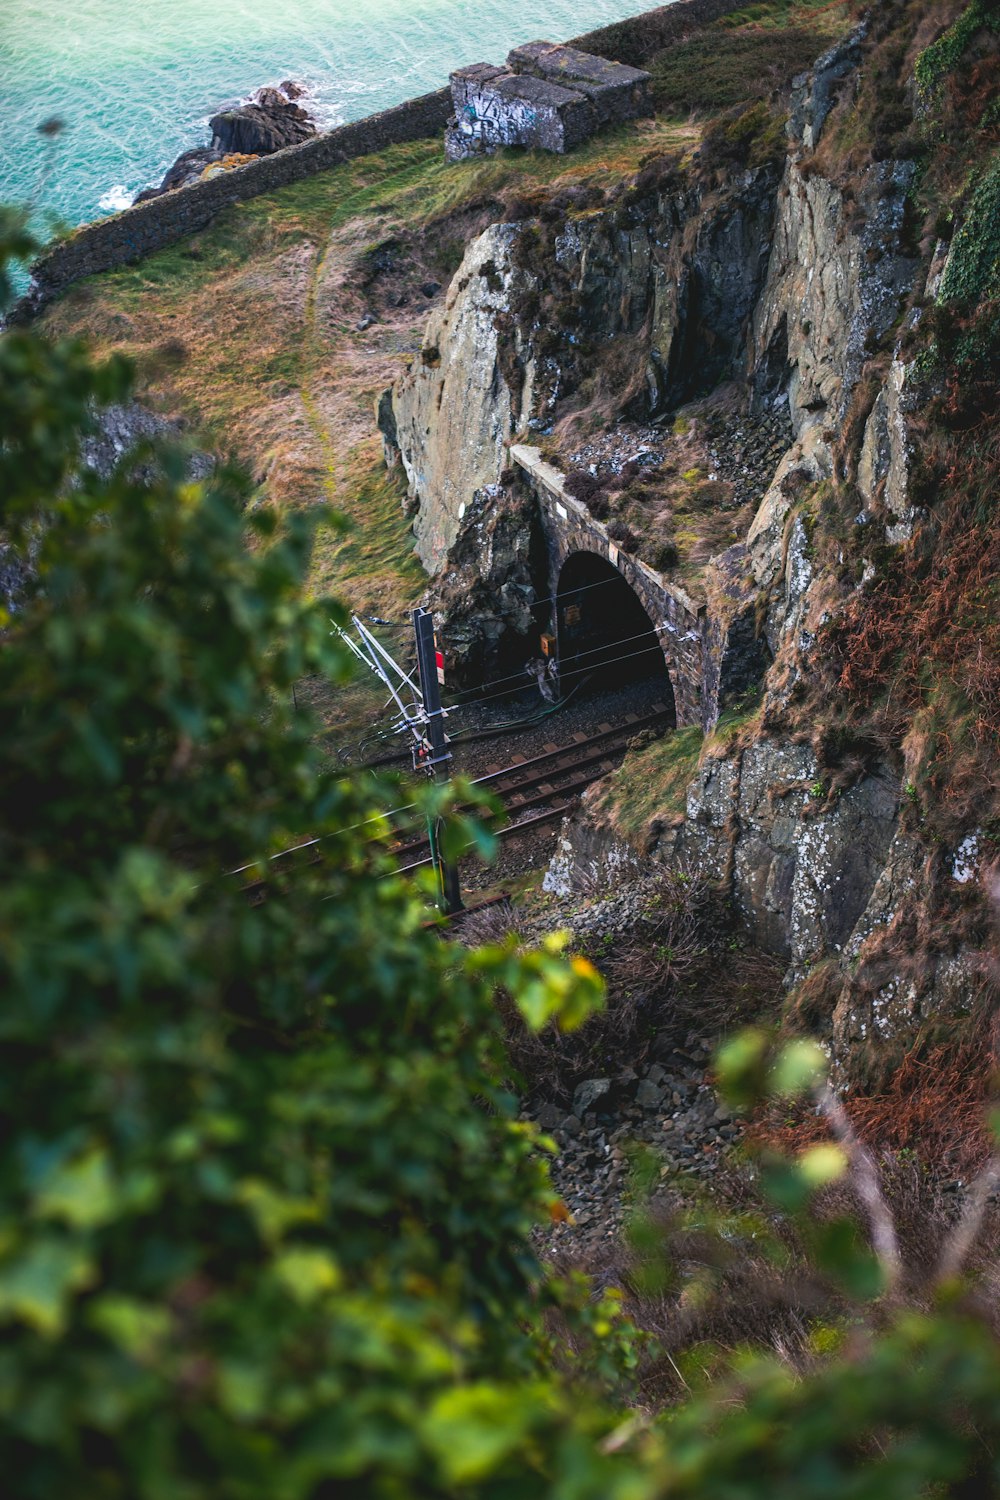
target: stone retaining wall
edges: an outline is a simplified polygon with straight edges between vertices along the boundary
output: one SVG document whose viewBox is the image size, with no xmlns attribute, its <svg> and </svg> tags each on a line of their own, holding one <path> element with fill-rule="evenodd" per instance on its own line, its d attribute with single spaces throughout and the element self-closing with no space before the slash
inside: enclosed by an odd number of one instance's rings
<svg viewBox="0 0 1000 1500">
<path fill-rule="evenodd" d="M 405 142 L 441 134 L 453 110 L 450 90 L 443 89 L 325 133 L 265 157 L 80 227 L 67 239 L 53 246 L 32 266 L 34 288 L 8 315 L 8 323 L 25 322 L 76 280 L 135 261 L 205 228 L 218 212 L 232 203 L 265 194 L 350 160 Z M 569 44 L 596 55 L 638 66 L 659 50 L 738 7 L 742 0 L 678 0 L 673 4 L 649 11 L 576 38 Z"/>
<path fill-rule="evenodd" d="M 397 144 L 436 135 L 443 130 L 452 110 L 451 91 L 444 89 L 320 135 L 211 178 L 168 193 L 82 227 L 42 256 L 32 268 L 35 287 L 10 316 L 11 323 L 32 315 L 75 280 L 137 260 L 204 228 L 220 210 L 235 202 L 259 196 L 351 160 Z"/>
</svg>

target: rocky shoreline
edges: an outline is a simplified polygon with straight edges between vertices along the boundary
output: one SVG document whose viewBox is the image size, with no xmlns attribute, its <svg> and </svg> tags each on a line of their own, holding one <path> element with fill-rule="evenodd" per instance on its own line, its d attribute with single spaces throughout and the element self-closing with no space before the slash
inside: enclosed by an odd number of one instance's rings
<svg viewBox="0 0 1000 1500">
<path fill-rule="evenodd" d="M 217 171 L 227 171 L 246 162 L 302 142 L 316 134 L 316 123 L 299 101 L 308 94 L 304 85 L 285 79 L 276 86 L 262 86 L 236 107 L 222 110 L 211 117 L 212 140 L 208 146 L 192 148 L 182 153 L 167 171 L 158 187 L 145 189 L 135 197 L 134 203 L 144 202 L 212 175 Z"/>
</svg>

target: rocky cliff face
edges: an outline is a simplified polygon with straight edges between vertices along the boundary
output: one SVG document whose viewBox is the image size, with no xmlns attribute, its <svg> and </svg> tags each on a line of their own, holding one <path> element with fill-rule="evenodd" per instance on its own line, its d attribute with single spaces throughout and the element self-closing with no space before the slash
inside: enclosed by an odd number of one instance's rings
<svg viewBox="0 0 1000 1500">
<path fill-rule="evenodd" d="M 906 194 L 914 172 L 911 162 L 881 162 L 870 168 L 853 206 L 836 185 L 811 171 L 805 145 L 815 146 L 830 78 L 843 77 L 857 50 L 855 39 L 825 58 L 795 103 L 766 280 L 754 311 L 747 351 L 747 372 L 754 403 L 787 394 L 795 436 L 749 528 L 745 555 L 774 662 L 765 680 L 763 710 L 735 747 L 706 754 L 688 794 L 684 820 L 661 833 L 645 857 L 679 863 L 726 883 L 754 941 L 788 959 L 788 980 L 813 997 L 804 1019 L 827 1035 L 845 1077 L 868 1066 L 879 1044 L 967 1007 L 978 966 L 974 953 L 949 945 L 917 960 L 914 926 L 934 908 L 942 887 L 967 885 L 975 870 L 962 856 L 968 837 L 934 855 L 903 827 L 899 764 L 875 754 L 862 775 L 855 768 L 842 788 L 834 785 L 793 710 L 798 686 L 810 669 L 818 632 L 843 591 L 813 559 L 814 500 L 844 461 L 842 433 L 870 351 L 895 323 L 916 285 L 920 262 L 904 245 Z M 863 506 L 854 523 L 894 546 L 908 539 L 915 514 L 908 493 L 910 459 L 908 365 L 897 356 L 874 397 L 852 455 Z M 555 885 L 592 880 L 602 836 L 586 810 L 564 834 Z M 605 823 L 604 846 L 621 862 L 618 835 Z M 781 723 L 795 728 L 792 738 L 767 728 Z"/>
<path fill-rule="evenodd" d="M 555 433 L 575 404 L 609 420 L 661 417 L 726 381 L 738 381 L 749 415 L 786 405 L 792 437 L 740 541 L 711 559 L 703 572 L 708 634 L 743 643 L 760 683 L 760 706 L 736 737 L 705 749 L 682 816 L 626 847 L 611 818 L 588 803 L 566 829 L 548 884 L 558 891 L 662 860 L 694 870 L 727 886 L 754 942 L 786 958 L 805 1021 L 826 1036 L 846 1077 L 872 1048 L 967 1007 L 978 963 L 957 919 L 947 940 L 926 943 L 920 925 L 960 905 L 983 863 L 982 844 L 972 824 L 930 844 L 907 811 L 913 788 L 903 785 L 901 746 L 882 740 L 833 748 L 823 736 L 815 696 L 825 628 L 911 535 L 923 512 L 912 496 L 913 414 L 922 397 L 904 342 L 925 291 L 940 283 L 946 247 L 920 256 L 910 221 L 916 165 L 900 156 L 869 160 L 846 181 L 823 169 L 823 132 L 837 97 L 855 89 L 867 39 L 864 28 L 823 57 L 792 93 L 783 160 L 737 170 L 722 184 L 649 168 L 620 199 L 495 227 L 471 247 L 427 347 L 392 395 L 391 413 L 417 509 L 417 545 L 430 572 L 445 568 L 475 490 L 498 480 L 513 432 Z M 832 494 L 857 496 L 853 514 L 833 513 Z M 606 353 L 615 349 L 624 367 L 615 380 Z M 605 374 L 587 377 L 597 349 Z M 471 524 L 482 527 L 482 499 Z"/>
<path fill-rule="evenodd" d="M 533 287 L 535 278 L 515 266 L 510 251 L 519 231 L 515 225 L 493 225 L 471 244 L 448 292 L 444 307 L 429 320 L 421 352 L 383 406 L 382 434 L 400 452 L 416 507 L 414 528 L 419 556 L 429 572 L 440 572 L 456 539 L 471 498 L 478 489 L 498 482 L 513 428 L 520 423 L 522 406 L 504 379 L 502 364 L 525 362 L 516 331 L 509 331 L 504 323 L 512 304 Z M 513 335 L 513 348 L 504 345 Z"/>
<path fill-rule="evenodd" d="M 561 416 L 583 402 L 640 418 L 665 413 L 737 372 L 743 362 L 746 334 L 766 270 L 778 172 L 770 165 L 746 173 L 723 194 L 690 188 L 664 163 L 607 207 L 600 190 L 572 189 L 551 217 L 493 225 L 469 246 L 443 307 L 427 326 L 423 349 L 383 403 L 379 421 L 391 450 L 401 452 L 415 509 L 414 529 L 420 558 L 431 574 L 442 572 L 474 491 L 499 481 L 514 434 L 547 434 Z"/>
</svg>

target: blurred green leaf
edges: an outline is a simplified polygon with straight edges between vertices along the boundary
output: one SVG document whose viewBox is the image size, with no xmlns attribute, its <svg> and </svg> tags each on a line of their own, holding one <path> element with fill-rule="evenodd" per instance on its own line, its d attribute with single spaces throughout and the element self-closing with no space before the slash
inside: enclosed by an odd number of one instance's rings
<svg viewBox="0 0 1000 1500">
<path fill-rule="evenodd" d="M 771 1091 L 780 1098 L 798 1098 L 812 1090 L 826 1076 L 827 1058 L 816 1042 L 800 1038 L 782 1047 L 772 1064 L 769 1079 Z"/>
</svg>

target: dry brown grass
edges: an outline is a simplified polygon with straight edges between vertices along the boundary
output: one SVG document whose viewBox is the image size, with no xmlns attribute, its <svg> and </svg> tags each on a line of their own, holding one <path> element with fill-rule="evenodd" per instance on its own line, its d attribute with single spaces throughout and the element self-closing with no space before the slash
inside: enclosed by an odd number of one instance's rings
<svg viewBox="0 0 1000 1500">
<path fill-rule="evenodd" d="M 743 1350 L 774 1354 L 797 1375 L 809 1373 L 856 1332 L 876 1328 L 901 1305 L 926 1313 L 935 1303 L 935 1285 L 965 1203 L 908 1150 L 878 1152 L 874 1161 L 881 1198 L 893 1224 L 900 1251 L 900 1274 L 892 1304 L 854 1302 L 834 1277 L 824 1274 L 814 1248 L 815 1235 L 833 1220 L 854 1222 L 864 1243 L 864 1208 L 854 1188 L 845 1180 L 818 1193 L 800 1224 L 776 1213 L 756 1173 L 744 1163 L 726 1166 L 713 1178 L 711 1195 L 689 1183 L 656 1194 L 652 1207 L 643 1210 L 640 1198 L 630 1232 L 620 1239 L 588 1243 L 554 1257 L 557 1271 L 584 1271 L 596 1292 L 616 1288 L 623 1293 L 623 1310 L 652 1340 L 637 1377 L 639 1403 L 653 1410 L 679 1402 L 689 1390 L 708 1383 Z M 1000 1256 L 1000 1204 L 987 1202 L 965 1268 L 973 1280 L 970 1301 L 995 1329 L 999 1326 L 995 1294 Z"/>
<path fill-rule="evenodd" d="M 996 1056 L 987 1043 L 968 1041 L 962 1043 L 910 1049 L 877 1094 L 847 1094 L 843 1102 L 852 1124 L 863 1142 L 880 1152 L 904 1152 L 926 1166 L 969 1178 L 985 1163 L 993 1144 L 987 1116 L 996 1090 Z M 751 1129 L 751 1138 L 761 1144 L 794 1153 L 830 1136 L 826 1122 L 813 1112 L 799 1109 L 766 1113 Z"/>
</svg>

